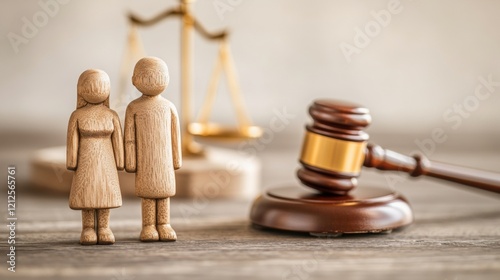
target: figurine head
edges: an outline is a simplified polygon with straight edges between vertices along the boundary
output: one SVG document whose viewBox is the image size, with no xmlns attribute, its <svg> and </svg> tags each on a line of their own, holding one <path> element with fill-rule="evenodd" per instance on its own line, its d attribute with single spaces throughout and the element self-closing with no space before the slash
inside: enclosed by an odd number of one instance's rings
<svg viewBox="0 0 500 280">
<path fill-rule="evenodd" d="M 110 80 L 108 75 L 104 71 L 97 69 L 90 69 L 85 71 L 80 75 L 77 86 L 77 108 L 81 108 L 89 103 L 94 104 L 98 104 L 103 103 L 109 107 L 110 84 Z"/>
<path fill-rule="evenodd" d="M 149 96 L 155 96 L 161 94 L 166 88 L 168 86 L 169 80 L 168 68 L 165 62 L 159 58 L 155 57 L 146 57 L 139 60 L 135 66 L 133 75 L 132 80 L 133 85 L 142 93 Z"/>
</svg>

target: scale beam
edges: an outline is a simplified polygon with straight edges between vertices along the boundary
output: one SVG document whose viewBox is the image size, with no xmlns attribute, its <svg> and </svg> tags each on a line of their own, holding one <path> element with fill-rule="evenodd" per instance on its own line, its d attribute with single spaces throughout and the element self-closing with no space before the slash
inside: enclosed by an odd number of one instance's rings
<svg viewBox="0 0 500 280">
<path fill-rule="evenodd" d="M 252 126 L 250 119 L 246 113 L 243 104 L 236 75 L 232 65 L 232 61 L 227 44 L 228 31 L 224 30 L 217 32 L 209 32 L 194 16 L 191 11 L 191 5 L 195 0 L 180 0 L 180 4 L 176 7 L 167 10 L 149 19 L 144 19 L 134 14 L 129 13 L 128 18 L 132 25 L 147 27 L 152 26 L 165 19 L 176 17 L 181 20 L 181 49 L 181 81 L 180 85 L 181 91 L 182 146 L 183 156 L 199 156 L 204 154 L 202 146 L 194 141 L 194 137 L 203 137 L 207 139 L 226 140 L 237 140 L 253 138 L 258 138 L 263 134 L 262 129 L 256 126 Z M 216 72 L 209 89 L 208 99 L 208 103 L 202 107 L 202 122 L 192 122 L 192 95 L 193 73 L 193 30 L 206 39 L 211 41 L 216 40 L 220 42 L 221 46 L 219 54 L 219 59 L 221 63 L 221 67 L 226 74 L 233 104 L 236 110 L 239 125 L 237 129 L 233 129 L 216 124 L 208 122 L 208 118 L 215 96 L 215 91 L 217 87 L 217 81 L 220 75 Z"/>
<path fill-rule="evenodd" d="M 163 20 L 173 16 L 177 16 L 181 17 L 185 15 L 184 11 L 179 8 L 174 8 L 167 10 L 150 19 L 143 19 L 134 14 L 130 13 L 128 17 L 131 23 L 135 24 L 139 26 L 151 26 Z M 228 30 L 224 30 L 217 32 L 210 32 L 204 27 L 199 22 L 196 18 L 192 17 L 193 25 L 194 29 L 201 35 L 205 38 L 209 40 L 221 40 L 227 38 L 229 34 Z"/>
</svg>

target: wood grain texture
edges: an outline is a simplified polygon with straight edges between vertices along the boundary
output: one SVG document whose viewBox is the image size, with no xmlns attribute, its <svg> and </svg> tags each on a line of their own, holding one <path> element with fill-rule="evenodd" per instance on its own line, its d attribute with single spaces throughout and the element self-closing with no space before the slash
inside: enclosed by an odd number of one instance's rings
<svg viewBox="0 0 500 280">
<path fill-rule="evenodd" d="M 82 230 L 80 241 L 82 245 L 106 244 L 104 245 L 114 244 L 115 239 L 109 225 L 109 209 L 122 206 L 122 200 L 117 171 L 124 169 L 124 153 L 122 132 L 117 113 L 109 108 L 110 83 L 108 75 L 102 70 L 91 69 L 85 71 L 80 75 L 77 86 L 77 108 L 71 115 L 68 126 L 67 140 L 66 169 L 75 171 L 72 181 L 69 199 L 69 207 L 76 210 L 82 210 Z"/>
<path fill-rule="evenodd" d="M 180 168 L 182 163 L 180 144 L 180 128 L 178 116 L 175 106 L 171 102 L 159 95 L 168 86 L 168 71 L 165 63 L 159 59 L 145 58 L 138 62 L 134 71 L 133 84 L 144 94 L 129 104 L 127 108 L 125 120 L 125 151 L 126 162 L 125 167 L 126 171 L 136 173 L 136 195 L 145 198 L 165 198 L 175 195 L 175 170 Z"/>
<path fill-rule="evenodd" d="M 124 160 L 123 142 L 121 127 L 117 114 L 106 105 L 109 99 L 109 78 L 105 72 L 98 70 L 86 70 L 80 77 L 78 84 L 78 97 L 77 108 L 71 115 L 68 126 L 67 143 L 67 169 L 75 170 L 70 193 L 69 204 L 72 209 L 95 209 L 120 207 L 122 202 L 117 170 L 123 170 Z"/>
<path fill-rule="evenodd" d="M 187 157 L 183 158 L 182 168 L 175 171 L 175 181 L 177 186 L 175 198 L 202 198 L 206 197 L 223 199 L 252 197 L 258 194 L 260 186 L 261 165 L 259 159 L 254 155 L 245 154 L 240 151 L 226 148 L 205 147 L 203 157 Z M 66 170 L 66 147 L 62 146 L 42 149 L 32 152 L 33 157 L 31 161 L 30 176 L 31 186 L 44 192 L 57 193 L 63 195 L 69 194 L 72 179 L 74 172 Z M 118 172 L 122 197 L 135 197 L 135 173 Z"/>
<path fill-rule="evenodd" d="M 415 225 L 400 231 L 385 235 L 356 235 L 325 239 L 311 237 L 307 235 L 257 230 L 249 224 L 247 218 L 249 203 L 240 201 L 212 201 L 201 211 L 186 214 L 186 209 L 194 208 L 193 201 L 177 199 L 171 204 L 179 240 L 174 243 L 153 243 L 158 245 L 138 242 L 137 234 L 140 227 L 140 200 L 125 201 L 124 206 L 114 211 L 115 217 L 111 221 L 117 240 L 112 247 L 80 248 L 73 238 L 78 232 L 78 225 L 72 212 L 67 211 L 55 221 L 50 220 L 56 210 L 65 208 L 64 203 L 56 199 L 26 194 L 23 199 L 25 205 L 19 215 L 24 227 L 19 231 L 20 241 L 17 253 L 21 262 L 16 277 L 30 279 L 144 279 L 158 279 L 167 277 L 174 279 L 332 279 L 332 274 L 337 279 L 493 279 L 500 273 L 500 209 L 496 200 L 475 196 L 469 199 L 470 194 L 456 195 L 452 201 L 445 199 L 453 192 L 451 188 L 445 188 L 434 196 L 435 200 L 426 201 L 425 196 L 411 192 L 417 217 Z M 420 186 L 427 193 L 437 186 Z M 33 215 L 33 209 L 42 209 Z M 7 244 L 1 243 L 3 252 Z M 0 277 L 8 275 L 2 271 Z"/>
<path fill-rule="evenodd" d="M 143 227 L 140 237 L 140 241 L 174 241 L 176 237 L 175 233 L 169 224 L 163 223 L 169 220 L 170 211 L 169 206 L 164 200 L 175 195 L 176 191 L 175 171 L 181 167 L 182 163 L 180 126 L 177 112 L 175 106 L 169 101 L 160 95 L 168 86 L 169 78 L 167 66 L 161 59 L 153 57 L 147 57 L 137 61 L 132 79 L 134 85 L 143 95 L 130 103 L 126 111 L 124 136 L 125 140 L 125 168 L 127 172 L 135 173 L 135 194 L 142 199 Z"/>
<path fill-rule="evenodd" d="M 144 243 L 138 241 L 141 226 L 141 198 L 125 199 L 122 207 L 113 210 L 110 223 L 117 241 L 113 246 L 80 246 L 76 240 L 80 232 L 80 212 L 67 210 L 66 196 L 57 197 L 26 191 L 18 193 L 19 202 L 18 217 L 19 224 L 17 256 L 19 260 L 17 273 L 13 274 L 4 269 L 0 270 L 0 279 L 96 279 L 119 280 L 158 279 L 401 279 L 434 279 L 438 280 L 497 279 L 500 272 L 500 197 L 487 193 L 470 191 L 432 180 L 411 180 L 405 176 L 365 169 L 360 179 L 359 187 L 387 186 L 387 173 L 398 183 L 394 187 L 409 199 L 415 214 L 415 224 L 403 230 L 383 235 L 373 234 L 351 235 L 335 238 L 316 238 L 308 235 L 258 230 L 249 225 L 248 216 L 251 200 L 224 200 L 207 198 L 175 199 L 171 201 L 172 220 L 178 235 L 177 243 Z M 280 142 L 260 155 L 263 165 L 263 189 L 295 182 L 294 170 L 298 167 L 297 149 L 279 150 Z M 500 157 L 500 149 L 471 153 L 464 151 L 447 153 L 439 149 L 434 155 L 437 160 L 482 167 L 493 166 Z M 0 236 L 7 237 L 7 227 L 1 226 Z M 0 252 L 6 252 L 7 244 L 0 241 Z M 403 152 L 410 152 L 414 147 L 397 147 Z M 1 206 L 0 214 L 6 216 L 6 209 Z"/>
</svg>

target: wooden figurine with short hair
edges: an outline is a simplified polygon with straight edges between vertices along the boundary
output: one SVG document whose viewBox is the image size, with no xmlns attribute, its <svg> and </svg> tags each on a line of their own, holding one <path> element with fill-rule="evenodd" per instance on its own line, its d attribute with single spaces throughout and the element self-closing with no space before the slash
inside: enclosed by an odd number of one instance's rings
<svg viewBox="0 0 500 280">
<path fill-rule="evenodd" d="M 67 152 L 66 165 L 67 169 L 75 171 L 71 187 L 69 199 L 69 205 L 71 209 L 82 210 L 82 231 L 80 241 L 81 245 L 108 244 L 114 244 L 115 238 L 109 226 L 110 208 L 121 207 L 122 201 L 117 171 L 124 169 L 124 150 L 121 126 L 117 113 L 109 108 L 110 82 L 108 75 L 103 70 L 91 69 L 85 71 L 80 75 L 77 87 L 77 108 L 72 114 L 69 121 L 67 137 Z"/>
<path fill-rule="evenodd" d="M 132 80 L 133 84 L 143 95 L 130 103 L 126 111 L 124 136 L 125 144 L 125 166 L 126 172 L 136 172 L 135 189 L 136 195 L 142 198 L 142 230 L 140 236 L 140 241 L 175 241 L 177 236 L 170 224 L 170 197 L 175 195 L 176 190 L 175 175 L 174 171 L 182 167 L 180 129 L 178 116 L 175 106 L 169 101 L 160 95 L 167 87 L 169 82 L 168 68 L 165 62 L 155 57 L 147 57 L 138 61 L 134 69 Z"/>
</svg>

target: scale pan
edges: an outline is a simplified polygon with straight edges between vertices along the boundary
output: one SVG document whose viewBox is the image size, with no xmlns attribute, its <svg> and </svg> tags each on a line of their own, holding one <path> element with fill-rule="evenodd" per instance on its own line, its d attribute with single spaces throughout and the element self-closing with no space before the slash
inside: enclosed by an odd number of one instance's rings
<svg viewBox="0 0 500 280">
<path fill-rule="evenodd" d="M 202 137 L 208 139 L 223 141 L 241 140 L 258 138 L 262 136 L 263 131 L 260 127 L 256 126 L 230 127 L 215 123 L 205 123 L 193 122 L 188 127 L 188 132 L 193 135 L 198 137 Z"/>
</svg>

